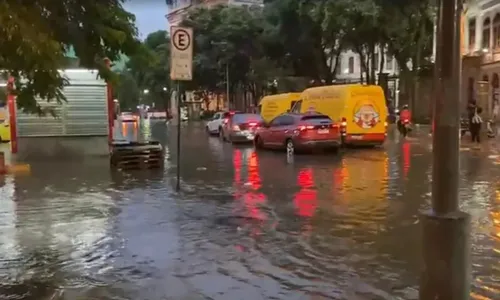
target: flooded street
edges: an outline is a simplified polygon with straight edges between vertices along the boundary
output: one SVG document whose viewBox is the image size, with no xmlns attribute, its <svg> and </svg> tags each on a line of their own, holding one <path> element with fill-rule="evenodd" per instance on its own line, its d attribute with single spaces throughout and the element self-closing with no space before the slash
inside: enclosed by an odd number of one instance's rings
<svg viewBox="0 0 500 300">
<path fill-rule="evenodd" d="M 202 126 L 185 125 L 182 158 L 182 193 L 175 193 L 176 155 L 175 132 L 166 130 L 163 124 L 151 124 L 151 136 L 167 145 L 167 163 L 164 171 L 139 171 L 126 174 L 110 171 L 107 158 L 94 158 L 82 161 L 32 162 L 32 174 L 1 178 L 0 199 L 0 299 L 57 300 L 94 299 L 99 300 L 226 299 L 230 300 L 287 299 L 418 299 L 418 278 L 420 270 L 420 237 L 419 210 L 427 208 L 430 200 L 431 156 L 430 138 L 425 135 L 402 141 L 392 136 L 383 149 L 367 149 L 349 150 L 340 155 L 326 154 L 297 156 L 293 163 L 287 163 L 284 153 L 255 151 L 251 146 L 232 146 L 214 137 L 207 137 Z M 464 146 L 461 153 L 461 208 L 472 215 L 473 299 L 498 299 L 500 295 L 500 157 L 493 144 L 481 150 L 471 150 Z"/>
</svg>

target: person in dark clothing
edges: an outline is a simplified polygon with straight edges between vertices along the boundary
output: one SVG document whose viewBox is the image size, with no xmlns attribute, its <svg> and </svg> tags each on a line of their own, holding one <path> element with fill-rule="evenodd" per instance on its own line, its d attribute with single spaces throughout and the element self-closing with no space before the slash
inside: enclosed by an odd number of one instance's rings
<svg viewBox="0 0 500 300">
<path fill-rule="evenodd" d="M 475 100 L 472 100 L 471 102 L 470 100 L 467 106 L 467 111 L 469 124 L 471 124 L 472 119 L 476 111 L 477 106 Z"/>
<path fill-rule="evenodd" d="M 480 143 L 480 138 L 481 126 L 483 122 L 483 121 L 480 115 L 482 112 L 482 108 L 480 107 L 476 107 L 476 108 L 473 115 L 470 119 L 469 127 L 470 125 L 471 138 L 473 143 L 475 142 Z"/>
</svg>

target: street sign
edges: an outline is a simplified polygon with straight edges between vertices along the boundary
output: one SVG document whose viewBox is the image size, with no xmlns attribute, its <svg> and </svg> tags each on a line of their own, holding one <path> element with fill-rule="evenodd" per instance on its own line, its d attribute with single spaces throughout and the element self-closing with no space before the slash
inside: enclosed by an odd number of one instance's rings
<svg viewBox="0 0 500 300">
<path fill-rule="evenodd" d="M 177 26 L 171 26 L 170 34 L 171 40 L 171 63 L 170 78 L 173 80 L 179 80 L 188 81 L 192 80 L 192 70 L 193 48 L 193 32 L 192 28 L 181 27 Z"/>
</svg>

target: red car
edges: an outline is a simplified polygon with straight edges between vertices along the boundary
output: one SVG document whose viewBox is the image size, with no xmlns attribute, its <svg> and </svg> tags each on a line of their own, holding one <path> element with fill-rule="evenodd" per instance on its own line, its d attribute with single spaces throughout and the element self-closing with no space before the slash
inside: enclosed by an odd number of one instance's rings
<svg viewBox="0 0 500 300">
<path fill-rule="evenodd" d="M 338 149 L 341 144 L 341 132 L 339 124 L 334 123 L 328 116 L 314 113 L 298 114 L 289 113 L 278 116 L 269 123 L 257 131 L 255 138 L 255 146 L 258 148 L 263 148 L 286 149 L 288 153 L 292 154 L 296 151 L 304 150 L 323 149 Z"/>
<path fill-rule="evenodd" d="M 232 143 L 239 142 L 253 142 L 255 135 L 256 131 L 264 124 L 264 120 L 262 118 L 259 114 L 241 113 L 237 113 L 231 115 L 225 120 L 221 130 L 220 135 L 223 140 L 228 141 Z"/>
</svg>

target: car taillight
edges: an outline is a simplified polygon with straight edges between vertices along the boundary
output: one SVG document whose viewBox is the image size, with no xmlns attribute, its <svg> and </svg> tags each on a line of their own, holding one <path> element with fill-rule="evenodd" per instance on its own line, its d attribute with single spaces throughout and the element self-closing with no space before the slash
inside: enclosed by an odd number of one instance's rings
<svg viewBox="0 0 500 300">
<path fill-rule="evenodd" d="M 240 131 L 240 127 L 237 125 L 235 125 L 231 128 L 235 131 Z"/>
<path fill-rule="evenodd" d="M 342 118 L 341 123 L 341 132 L 344 137 L 346 134 L 347 120 L 346 118 Z"/>
<path fill-rule="evenodd" d="M 298 130 L 299 129 L 301 131 L 309 130 L 310 129 L 314 129 L 314 126 L 299 126 Z"/>
<path fill-rule="evenodd" d="M 257 123 L 253 122 L 252 122 L 248 124 L 249 126 L 253 127 L 259 125 Z"/>
</svg>

